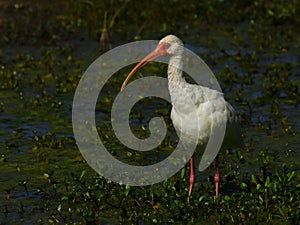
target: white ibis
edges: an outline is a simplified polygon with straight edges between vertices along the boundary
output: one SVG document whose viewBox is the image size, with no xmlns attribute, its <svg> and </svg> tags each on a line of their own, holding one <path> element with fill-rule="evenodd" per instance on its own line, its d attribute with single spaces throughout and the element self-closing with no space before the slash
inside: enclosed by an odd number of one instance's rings
<svg viewBox="0 0 300 225">
<path fill-rule="evenodd" d="M 235 120 L 235 116 L 234 110 L 229 103 L 224 100 L 223 93 L 203 86 L 187 83 L 182 74 L 182 69 L 184 48 L 182 41 L 177 37 L 173 35 L 168 35 L 161 40 L 155 50 L 149 54 L 139 63 L 131 71 L 126 78 L 121 87 L 121 91 L 123 90 L 130 79 L 138 70 L 149 62 L 161 56 L 169 56 L 168 77 L 168 87 L 172 103 L 171 118 L 176 132 L 182 136 L 197 135 L 197 137 L 191 137 L 192 141 L 196 139 L 199 144 L 204 144 L 208 141 L 211 131 L 212 122 L 218 123 L 220 117 L 221 118 L 230 123 Z M 190 159 L 190 183 L 187 201 L 189 205 L 189 200 L 192 193 L 195 178 L 194 163 L 194 154 Z M 196 108 L 198 119 L 200 122 L 201 126 L 194 122 L 196 120 L 188 116 L 193 109 L 187 106 L 186 101 L 187 97 L 191 98 Z M 219 193 L 219 176 L 218 160 L 216 156 L 215 161 L 216 171 L 214 179 L 215 179 L 216 197 Z M 199 132 L 193 132 L 196 128 Z M 192 131 L 192 132 L 184 132 L 186 131 Z M 182 126 L 185 126 L 183 130 Z"/>
</svg>

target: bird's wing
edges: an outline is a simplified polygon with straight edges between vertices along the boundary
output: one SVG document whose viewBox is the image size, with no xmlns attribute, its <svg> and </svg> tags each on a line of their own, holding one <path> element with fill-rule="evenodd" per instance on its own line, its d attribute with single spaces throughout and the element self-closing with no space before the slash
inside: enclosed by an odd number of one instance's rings
<svg viewBox="0 0 300 225">
<path fill-rule="evenodd" d="M 234 109 L 230 104 L 231 103 L 226 102 L 226 106 L 227 116 L 229 122 L 234 122 L 238 120 L 238 117 Z"/>
<path fill-rule="evenodd" d="M 224 138 L 224 142 L 222 148 L 233 147 L 242 147 L 243 145 L 242 130 L 240 124 L 240 119 L 239 117 L 232 106 L 227 102 L 226 103 L 227 118 L 226 133 Z"/>
</svg>

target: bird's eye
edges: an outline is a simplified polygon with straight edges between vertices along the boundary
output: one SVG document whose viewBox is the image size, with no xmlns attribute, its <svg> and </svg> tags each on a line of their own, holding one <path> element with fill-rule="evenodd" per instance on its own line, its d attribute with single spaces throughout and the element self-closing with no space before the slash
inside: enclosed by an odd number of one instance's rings
<svg viewBox="0 0 300 225">
<path fill-rule="evenodd" d="M 170 45 L 169 43 L 165 43 L 164 46 L 165 49 L 167 49 L 171 46 Z"/>
</svg>

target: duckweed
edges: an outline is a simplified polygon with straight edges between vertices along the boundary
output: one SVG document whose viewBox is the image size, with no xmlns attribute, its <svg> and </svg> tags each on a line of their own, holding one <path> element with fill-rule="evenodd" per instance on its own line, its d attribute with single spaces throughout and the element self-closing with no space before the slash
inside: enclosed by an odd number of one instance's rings
<svg viewBox="0 0 300 225">
<path fill-rule="evenodd" d="M 195 1 L 172 0 L 168 2 L 159 0 L 147 2 L 133 0 L 95 1 L 65 1 L 21 2 L 1 2 L 0 7 L 2 16 L 0 20 L 0 125 L 0 224 L 209 224 L 300 224 L 299 131 L 299 33 L 297 27 L 299 23 L 300 6 L 298 1 Z M 118 184 L 106 179 L 91 169 L 80 154 L 73 136 L 71 117 L 73 95 L 80 78 L 90 63 L 108 49 L 134 40 L 157 39 L 169 33 L 173 33 L 181 37 L 189 48 L 201 56 L 213 70 L 228 100 L 240 114 L 243 129 L 244 147 L 220 151 L 221 180 L 220 197 L 214 197 L 214 165 L 198 175 L 190 205 L 186 204 L 188 188 L 188 166 L 165 181 L 151 186 L 139 187 Z M 111 154 L 122 160 L 145 164 L 158 161 L 170 154 L 178 141 L 169 117 L 170 104 L 157 99 L 148 99 L 135 106 L 131 114 L 133 133 L 140 137 L 148 136 L 147 122 L 154 115 L 162 115 L 168 123 L 168 134 L 161 146 L 147 155 L 125 148 L 116 138 L 110 123 L 110 107 L 129 68 L 124 68 L 114 75 L 99 96 L 96 108 L 97 130 L 105 145 L 112 147 Z M 145 69 L 145 74 L 164 74 L 165 66 L 154 64 Z"/>
</svg>

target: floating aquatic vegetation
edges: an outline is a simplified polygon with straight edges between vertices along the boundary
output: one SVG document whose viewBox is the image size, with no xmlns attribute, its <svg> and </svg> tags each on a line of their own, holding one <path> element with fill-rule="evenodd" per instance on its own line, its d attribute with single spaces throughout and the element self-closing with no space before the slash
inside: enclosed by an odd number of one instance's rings
<svg viewBox="0 0 300 225">
<path fill-rule="evenodd" d="M 0 223 L 7 224 L 33 223 L 116 224 L 120 223 L 131 224 L 249 224 L 298 224 L 300 219 L 299 152 L 299 33 L 298 29 L 300 9 L 299 1 L 190 1 L 172 0 L 168 2 L 156 0 L 150 2 L 131 0 L 95 1 L 67 1 L 13 3 L 8 1 L 0 3 L 1 16 L 0 79 Z M 71 111 L 73 95 L 81 76 L 91 62 L 101 54 L 99 41 L 104 27 L 109 28 L 109 41 L 113 47 L 132 40 L 158 39 L 168 33 L 174 33 L 182 38 L 190 49 L 197 53 L 213 68 L 228 101 L 235 105 L 241 115 L 244 132 L 245 148 L 228 149 L 220 153 L 221 178 L 220 197 L 214 198 L 213 167 L 198 175 L 190 206 L 185 203 L 188 190 L 188 180 L 187 167 L 162 183 L 144 187 L 134 187 L 117 184 L 95 173 L 82 158 L 73 137 L 71 121 Z M 99 97 L 96 109 L 97 130 L 104 143 L 113 147 L 112 155 L 134 163 L 147 162 L 148 156 L 124 147 L 115 139 L 109 118 L 110 109 L 121 83 L 129 68 L 124 68 L 114 75 Z M 146 99 L 135 106 L 131 113 L 133 133 L 140 137 L 149 135 L 148 122 L 152 115 L 164 116 L 170 131 L 161 146 L 155 150 L 150 162 L 155 162 L 169 154 L 177 143 L 168 115 L 170 104 L 156 99 Z M 143 75 L 154 74 L 166 76 L 165 65 L 157 64 L 153 67 L 145 68 Z"/>
</svg>

